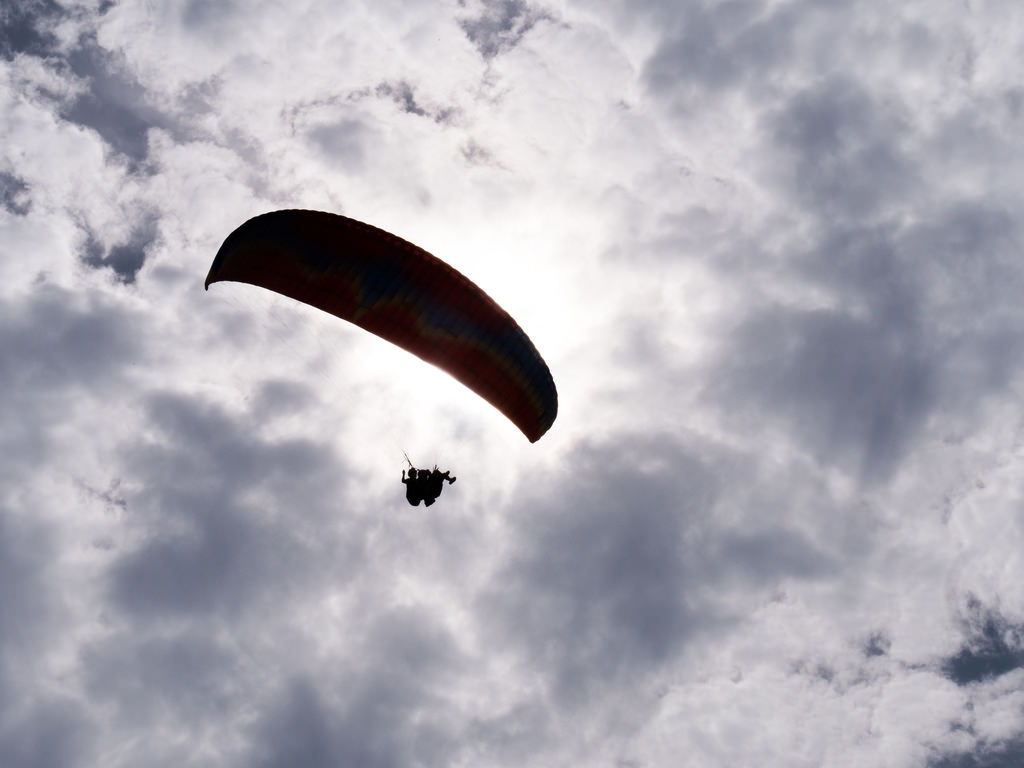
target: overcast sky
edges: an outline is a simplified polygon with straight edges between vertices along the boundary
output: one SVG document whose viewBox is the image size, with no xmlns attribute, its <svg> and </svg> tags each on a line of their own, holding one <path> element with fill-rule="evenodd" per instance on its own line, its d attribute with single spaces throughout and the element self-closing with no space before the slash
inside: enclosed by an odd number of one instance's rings
<svg viewBox="0 0 1024 768">
<path fill-rule="evenodd" d="M 633 768 L 1003 768 L 1024 763 L 1024 32 L 1020 0 L 371 0 L 359 1 L 5 0 L 0 9 L 0 766 L 78 766 Z M 548 362 L 559 390 L 560 414 L 549 434 L 532 445 L 488 403 L 418 359 L 330 316 L 246 284 L 202 284 L 222 239 L 249 217 L 282 207 L 335 211 L 389 230 L 431 251 L 475 280 L 518 320 Z M 430 508 L 408 506 L 400 480 L 404 449 L 418 465 L 440 464 L 459 477 Z"/>
</svg>

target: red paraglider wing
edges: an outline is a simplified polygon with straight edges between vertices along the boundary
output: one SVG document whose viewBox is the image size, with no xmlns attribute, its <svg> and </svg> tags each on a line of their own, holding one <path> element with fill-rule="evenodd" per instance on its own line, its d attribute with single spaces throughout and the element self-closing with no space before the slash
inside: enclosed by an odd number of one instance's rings
<svg viewBox="0 0 1024 768">
<path fill-rule="evenodd" d="M 251 218 L 228 236 L 215 257 L 205 283 L 232 281 L 250 283 L 304 302 L 357 325 L 405 349 L 444 370 L 495 406 L 534 443 L 548 430 L 557 415 L 557 393 L 549 369 L 527 336 L 509 314 L 465 276 L 421 248 L 375 227 L 340 215 L 314 211 L 282 210 Z"/>
</svg>

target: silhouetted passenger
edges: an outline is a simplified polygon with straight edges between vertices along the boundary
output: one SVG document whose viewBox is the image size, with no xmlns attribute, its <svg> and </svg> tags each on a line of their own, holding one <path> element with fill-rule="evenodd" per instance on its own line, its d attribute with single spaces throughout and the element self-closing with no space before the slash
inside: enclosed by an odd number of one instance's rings
<svg viewBox="0 0 1024 768">
<path fill-rule="evenodd" d="M 423 499 L 426 506 L 430 506 L 442 492 L 444 480 L 448 480 L 450 486 L 457 478 L 450 476 L 450 471 L 440 472 L 435 464 L 433 471 L 427 474 L 427 479 L 424 484 Z M 422 477 L 426 471 L 420 469 L 420 476 Z"/>
</svg>

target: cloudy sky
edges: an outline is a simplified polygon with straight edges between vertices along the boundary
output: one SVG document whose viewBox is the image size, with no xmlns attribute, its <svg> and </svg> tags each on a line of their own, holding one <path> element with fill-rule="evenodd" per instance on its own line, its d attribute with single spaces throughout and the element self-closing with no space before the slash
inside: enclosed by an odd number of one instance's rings
<svg viewBox="0 0 1024 768">
<path fill-rule="evenodd" d="M 1000 768 L 1024 763 L 1024 113 L 1024 7 L 1016 0 L 354 0 L 224 1 L 4 0 L 0 31 L 0 766 L 323 766 L 487 766 Z M 560 417 L 533 446 L 490 405 L 419 360 L 327 315 L 245 284 L 202 285 L 219 243 L 251 215 L 294 206 L 342 213 L 397 233 L 461 269 L 515 316 L 549 363 L 560 393 Z M 460 478 L 430 509 L 406 505 L 399 480 L 404 449 L 420 465 L 442 464 Z"/>
</svg>

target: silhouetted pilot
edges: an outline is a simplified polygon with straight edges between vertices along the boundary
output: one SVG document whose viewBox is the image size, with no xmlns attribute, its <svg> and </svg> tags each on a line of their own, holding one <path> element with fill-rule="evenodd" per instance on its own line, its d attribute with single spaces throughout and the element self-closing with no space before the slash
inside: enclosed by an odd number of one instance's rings
<svg viewBox="0 0 1024 768">
<path fill-rule="evenodd" d="M 425 484 L 418 476 L 416 468 L 410 468 L 407 479 L 405 470 L 402 471 L 402 481 L 406 486 L 406 498 L 411 505 L 417 506 L 423 498 L 423 488 Z"/>
</svg>

